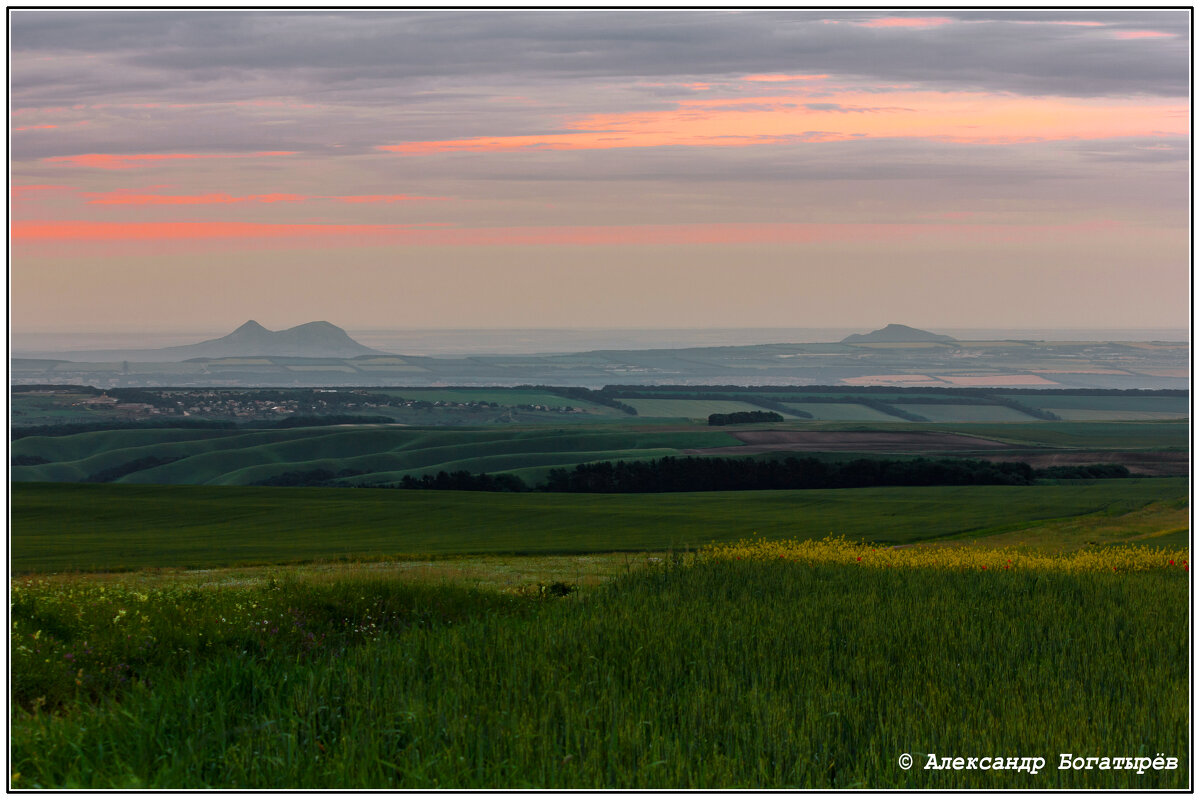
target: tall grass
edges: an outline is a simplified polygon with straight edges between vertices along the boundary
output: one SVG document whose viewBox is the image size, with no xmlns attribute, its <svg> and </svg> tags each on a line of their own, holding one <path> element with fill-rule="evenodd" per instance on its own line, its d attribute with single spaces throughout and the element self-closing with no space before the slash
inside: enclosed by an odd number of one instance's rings
<svg viewBox="0 0 1200 800">
<path fill-rule="evenodd" d="M 130 689 L 68 700 L 65 711 L 18 710 L 12 724 L 12 763 L 17 787 L 615 787 L 1178 788 L 1188 786 L 1188 584 L 1184 571 L 1112 572 L 891 570 L 765 560 L 715 560 L 636 573 L 600 589 L 550 602 L 513 599 L 527 614 L 479 594 L 461 597 L 460 612 L 436 625 L 396 625 L 368 638 L 341 637 L 339 646 L 264 648 L 221 646 L 174 663 L 150 664 Z M 1170 755 L 1182 760 L 1175 771 L 1058 772 L 1059 752 L 1101 756 Z M 927 753 L 951 756 L 1043 756 L 1048 764 L 1040 773 L 924 771 Z M 360 584 L 313 601 L 311 615 L 331 622 L 345 618 L 347 607 L 374 608 L 379 599 Z M 916 765 L 901 770 L 897 758 L 911 753 Z"/>
</svg>

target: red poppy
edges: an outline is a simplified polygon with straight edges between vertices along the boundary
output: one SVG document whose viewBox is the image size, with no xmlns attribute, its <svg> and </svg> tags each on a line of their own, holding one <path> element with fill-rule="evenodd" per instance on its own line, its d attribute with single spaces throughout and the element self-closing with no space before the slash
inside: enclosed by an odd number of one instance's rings
<svg viewBox="0 0 1200 800">
<path fill-rule="evenodd" d="M 857 561 L 861 562 L 862 558 L 861 556 L 860 556 L 856 558 L 856 562 Z"/>
</svg>

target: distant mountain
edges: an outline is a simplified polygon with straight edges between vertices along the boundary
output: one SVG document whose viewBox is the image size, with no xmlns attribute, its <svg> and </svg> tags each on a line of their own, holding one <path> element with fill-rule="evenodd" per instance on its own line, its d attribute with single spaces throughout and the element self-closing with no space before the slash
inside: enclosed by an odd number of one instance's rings
<svg viewBox="0 0 1200 800">
<path fill-rule="evenodd" d="M 365 346 L 353 340 L 343 329 L 324 321 L 311 322 L 280 331 L 271 331 L 251 319 L 226 336 L 189 345 L 162 348 L 154 351 L 166 359 L 173 360 L 251 356 L 275 356 L 321 358 L 348 358 L 382 352 Z"/>
<path fill-rule="evenodd" d="M 888 324 L 886 327 L 866 334 L 851 334 L 842 340 L 842 344 L 877 343 L 908 343 L 931 342 L 944 342 L 951 343 L 956 341 L 953 337 L 941 335 L 899 324 Z"/>
<path fill-rule="evenodd" d="M 178 362 L 192 359 L 258 356 L 269 356 L 311 358 L 345 358 L 384 353 L 360 344 L 347 335 L 343 329 L 324 321 L 307 323 L 281 331 L 270 331 L 252 319 L 226 336 L 193 344 L 152 349 L 86 350 L 52 353 L 30 353 L 33 358 L 46 358 L 85 363 L 144 362 Z"/>
</svg>

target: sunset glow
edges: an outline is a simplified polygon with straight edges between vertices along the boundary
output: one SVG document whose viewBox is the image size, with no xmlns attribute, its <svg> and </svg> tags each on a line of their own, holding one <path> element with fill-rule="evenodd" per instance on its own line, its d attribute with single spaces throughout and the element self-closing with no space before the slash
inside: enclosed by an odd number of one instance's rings
<svg viewBox="0 0 1200 800">
<path fill-rule="evenodd" d="M 1095 103 L 1053 98 L 1016 98 L 996 95 L 901 92 L 885 94 L 888 106 L 878 106 L 880 96 L 859 91 L 823 96 L 820 103 L 801 103 L 808 95 L 775 95 L 733 99 L 681 101 L 675 110 L 586 116 L 567 125 L 576 132 L 533 136 L 508 136 L 384 145 L 378 149 L 410 155 L 457 151 L 560 150 L 679 146 L 700 147 L 741 147 L 803 142 L 826 142 L 868 138 L 914 137 L 961 143 L 999 143 L 1188 134 L 1187 104 Z"/>
<path fill-rule="evenodd" d="M 955 21 L 947 17 L 882 17 L 863 22 L 853 23 L 861 27 L 872 28 L 929 28 L 952 24 Z"/>
<path fill-rule="evenodd" d="M 589 326 L 865 324 L 899 301 L 924 324 L 1004 324 L 1014 312 L 1060 326 L 1176 324 L 1189 313 L 1190 12 L 1184 9 L 826 9 L 391 10 L 12 10 L 10 64 L 10 235 L 14 325 L 40 325 L 68 306 L 80 324 L 234 325 L 256 316 L 278 286 L 290 286 L 299 318 L 320 319 L 337 290 L 367 325 L 538 326 L 537 308 Z M 168 311 L 133 297 L 187 297 Z"/>
</svg>

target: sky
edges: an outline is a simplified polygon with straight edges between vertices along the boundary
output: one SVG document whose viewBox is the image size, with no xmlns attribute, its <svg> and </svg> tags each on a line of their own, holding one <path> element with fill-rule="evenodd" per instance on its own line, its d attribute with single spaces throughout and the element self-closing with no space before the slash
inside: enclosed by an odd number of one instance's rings
<svg viewBox="0 0 1200 800">
<path fill-rule="evenodd" d="M 1189 328 L 1190 13 L 1186 10 L 400 10 L 25 10 L 10 10 L 10 316 L 13 332 L 231 330 L 251 317 L 272 330 L 321 319 L 347 328 L 801 327 L 1102 328 Z"/>
</svg>

